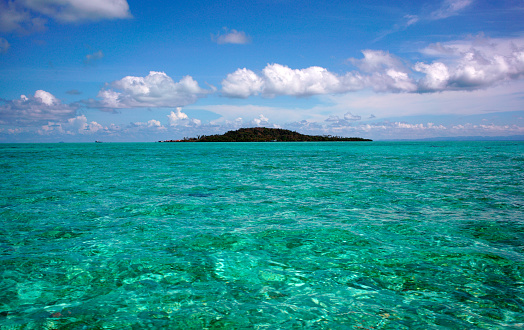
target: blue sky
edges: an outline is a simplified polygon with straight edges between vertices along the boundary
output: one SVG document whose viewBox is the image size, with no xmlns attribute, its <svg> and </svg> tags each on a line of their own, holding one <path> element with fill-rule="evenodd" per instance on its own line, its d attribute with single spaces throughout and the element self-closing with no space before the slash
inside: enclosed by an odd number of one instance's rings
<svg viewBox="0 0 524 330">
<path fill-rule="evenodd" d="M 411 139 L 464 136 L 524 136 L 524 2 L 520 0 L 491 1 L 483 0 L 399 1 L 295 1 L 291 0 L 221 1 L 29 0 L 0 1 L 0 142 L 154 141 L 206 134 L 215 134 L 242 127 L 261 126 L 291 129 L 302 133 L 365 137 L 375 139 Z"/>
</svg>

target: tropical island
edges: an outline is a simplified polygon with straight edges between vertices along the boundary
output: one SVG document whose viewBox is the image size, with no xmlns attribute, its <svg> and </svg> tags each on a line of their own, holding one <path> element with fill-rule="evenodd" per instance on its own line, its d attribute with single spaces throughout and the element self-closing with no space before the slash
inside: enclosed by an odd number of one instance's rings
<svg viewBox="0 0 524 330">
<path fill-rule="evenodd" d="M 301 134 L 290 130 L 275 128 L 256 127 L 252 128 L 241 128 L 235 131 L 229 131 L 221 135 L 204 135 L 191 138 L 184 137 L 182 140 L 172 140 L 158 141 L 161 142 L 278 142 L 293 142 L 316 141 L 371 141 L 373 140 L 356 137 L 343 137 L 327 135 L 322 136 L 308 135 Z"/>
</svg>

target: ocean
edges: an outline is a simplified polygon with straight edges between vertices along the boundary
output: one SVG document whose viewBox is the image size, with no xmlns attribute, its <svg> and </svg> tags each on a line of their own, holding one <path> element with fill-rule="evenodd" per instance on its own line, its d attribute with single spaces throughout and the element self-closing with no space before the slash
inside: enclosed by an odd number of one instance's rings
<svg viewBox="0 0 524 330">
<path fill-rule="evenodd" d="M 0 144 L 0 224 L 0 329 L 470 329 L 523 329 L 524 321 L 524 142 L 288 142 L 260 143 L 120 143 Z"/>
</svg>

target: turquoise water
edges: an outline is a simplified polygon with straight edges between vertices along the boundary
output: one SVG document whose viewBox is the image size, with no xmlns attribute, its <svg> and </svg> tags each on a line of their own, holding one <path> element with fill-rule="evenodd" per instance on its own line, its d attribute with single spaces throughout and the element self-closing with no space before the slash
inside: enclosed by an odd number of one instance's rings
<svg viewBox="0 0 524 330">
<path fill-rule="evenodd" d="M 284 143 L 0 144 L 0 222 L 0 329 L 357 329 L 519 329 L 524 327 L 524 142 L 373 142 L 369 143 L 323 142 L 319 143 Z"/>
</svg>

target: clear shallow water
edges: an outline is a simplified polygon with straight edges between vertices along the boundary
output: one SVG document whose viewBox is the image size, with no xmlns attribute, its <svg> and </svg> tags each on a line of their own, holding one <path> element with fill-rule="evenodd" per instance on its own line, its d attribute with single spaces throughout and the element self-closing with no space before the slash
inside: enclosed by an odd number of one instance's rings
<svg viewBox="0 0 524 330">
<path fill-rule="evenodd" d="M 242 143 L 56 144 L 0 144 L 0 222 L 0 327 L 4 329 L 144 329 L 148 328 L 215 329 L 515 329 L 524 327 L 524 142 L 346 143 Z"/>
</svg>

